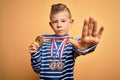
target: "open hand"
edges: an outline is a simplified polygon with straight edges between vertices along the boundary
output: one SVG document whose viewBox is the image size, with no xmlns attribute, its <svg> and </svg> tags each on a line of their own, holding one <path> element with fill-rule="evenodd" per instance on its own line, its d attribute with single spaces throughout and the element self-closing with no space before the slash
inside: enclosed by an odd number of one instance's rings
<svg viewBox="0 0 120 80">
<path fill-rule="evenodd" d="M 104 29 L 105 28 L 101 26 L 98 30 L 97 22 L 94 18 L 90 17 L 89 16 L 89 20 L 84 20 L 84 22 L 82 34 L 81 40 L 77 42 L 79 43 L 81 47 L 82 47 L 84 48 L 82 49 L 87 48 L 94 45 L 98 44 L 100 41 L 101 36 Z"/>
<path fill-rule="evenodd" d="M 86 20 L 85 18 L 82 32 L 82 37 L 81 38 L 78 42 L 72 39 L 69 39 L 70 42 L 76 47 L 81 50 L 87 49 L 88 48 L 99 43 L 100 41 L 101 36 L 104 29 L 105 28 L 101 26 L 98 30 L 97 22 L 94 18 L 90 17 L 89 16 L 89 20 Z"/>
</svg>

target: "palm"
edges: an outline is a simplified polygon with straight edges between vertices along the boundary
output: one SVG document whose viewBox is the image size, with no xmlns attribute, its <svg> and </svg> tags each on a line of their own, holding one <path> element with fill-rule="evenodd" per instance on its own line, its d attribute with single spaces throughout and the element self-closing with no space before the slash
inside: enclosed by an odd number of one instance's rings
<svg viewBox="0 0 120 80">
<path fill-rule="evenodd" d="M 90 17 L 88 21 L 86 19 L 84 22 L 82 34 L 82 37 L 80 41 L 78 42 L 81 44 L 83 44 L 87 46 L 87 47 L 91 47 L 90 46 L 98 44 L 100 40 L 100 38 L 104 29 L 102 26 L 98 31 L 97 26 L 97 21 L 96 21 L 92 18 Z"/>
<path fill-rule="evenodd" d="M 87 36 L 87 37 L 81 39 L 81 41 L 82 41 L 87 44 L 94 44 L 92 45 L 99 43 L 99 41 L 98 37 Z"/>
</svg>

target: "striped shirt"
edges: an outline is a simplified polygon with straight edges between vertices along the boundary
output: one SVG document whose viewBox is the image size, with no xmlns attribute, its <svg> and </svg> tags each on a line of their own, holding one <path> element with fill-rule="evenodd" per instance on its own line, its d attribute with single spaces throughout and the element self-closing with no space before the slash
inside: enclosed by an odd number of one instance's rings
<svg viewBox="0 0 120 80">
<path fill-rule="evenodd" d="M 40 80 L 74 80 L 73 71 L 74 73 L 73 69 L 74 71 L 75 58 L 80 55 L 83 54 L 84 54 L 94 51 L 94 50 L 96 46 L 91 47 L 85 50 L 82 50 L 82 51 L 75 48 L 74 48 L 72 44 L 68 41 L 67 42 L 64 49 L 64 53 L 61 59 L 61 60 L 64 64 L 64 66 L 63 70 L 50 70 L 49 67 L 50 62 L 53 61 L 53 57 L 50 54 L 51 40 L 49 40 L 45 42 L 41 45 L 36 53 L 31 55 L 31 63 L 32 67 L 35 72 L 40 74 Z M 57 56 L 54 61 L 58 62 L 59 60 Z M 58 42 L 57 43 L 58 45 Z"/>
</svg>

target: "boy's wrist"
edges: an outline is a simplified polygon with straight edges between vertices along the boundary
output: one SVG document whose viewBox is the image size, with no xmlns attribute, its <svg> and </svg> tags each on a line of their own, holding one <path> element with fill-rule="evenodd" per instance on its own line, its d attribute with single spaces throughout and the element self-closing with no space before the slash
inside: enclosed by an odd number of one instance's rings
<svg viewBox="0 0 120 80">
<path fill-rule="evenodd" d="M 90 44 L 84 43 L 84 42 L 80 40 L 79 42 L 78 40 L 79 46 L 80 46 L 82 50 L 84 50 L 92 46 L 88 45 Z"/>
<path fill-rule="evenodd" d="M 92 45 L 85 43 L 82 41 L 81 40 L 77 41 L 70 38 L 69 41 L 72 45 L 73 43 L 73 47 L 74 46 L 80 50 L 84 50 L 89 48 L 95 45 Z"/>
<path fill-rule="evenodd" d="M 72 45 L 80 50 L 84 50 L 88 48 L 88 46 L 80 41 L 78 43 L 77 41 L 70 38 L 69 41 Z"/>
</svg>

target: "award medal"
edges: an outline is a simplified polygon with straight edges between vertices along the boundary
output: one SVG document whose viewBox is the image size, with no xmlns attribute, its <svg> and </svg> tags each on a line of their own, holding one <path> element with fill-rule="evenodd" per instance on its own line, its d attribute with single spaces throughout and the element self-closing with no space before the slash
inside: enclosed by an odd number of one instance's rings
<svg viewBox="0 0 120 80">
<path fill-rule="evenodd" d="M 56 70 L 56 62 L 55 61 L 51 61 L 49 65 L 49 69 L 52 70 Z"/>
<path fill-rule="evenodd" d="M 51 54 L 52 52 L 52 50 L 50 50 L 50 54 L 53 58 L 53 61 L 50 62 L 49 67 L 50 70 L 56 70 L 56 66 L 57 64 L 54 60 L 56 56 L 56 55 L 53 51 L 53 54 Z M 53 41 L 51 39 L 51 49 L 55 48 L 54 47 L 53 45 L 54 45 Z"/>
<path fill-rule="evenodd" d="M 62 57 L 64 53 L 64 48 L 66 43 L 68 39 L 69 38 L 67 38 L 63 39 L 63 40 L 60 45 L 61 46 L 58 46 L 54 38 L 53 42 L 56 50 L 57 55 L 59 59 L 59 60 L 56 65 L 56 69 L 59 70 L 63 70 L 64 66 L 64 64 L 61 60 Z M 52 52 L 53 52 L 53 51 L 52 50 Z"/>
<path fill-rule="evenodd" d="M 58 61 L 56 66 L 57 70 L 63 70 L 64 67 L 64 63 L 62 61 Z"/>
</svg>

